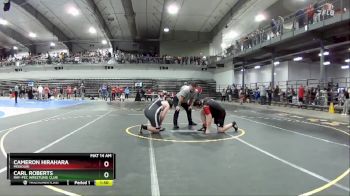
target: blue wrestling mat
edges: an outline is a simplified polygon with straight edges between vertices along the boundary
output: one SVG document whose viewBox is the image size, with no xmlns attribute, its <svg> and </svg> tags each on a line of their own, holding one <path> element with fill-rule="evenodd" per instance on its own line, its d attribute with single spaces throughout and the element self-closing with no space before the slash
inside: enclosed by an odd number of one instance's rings
<svg viewBox="0 0 350 196">
<path fill-rule="evenodd" d="M 39 108 L 46 109 L 59 108 L 72 106 L 81 104 L 86 103 L 86 101 L 78 100 L 48 100 L 43 101 L 22 99 L 18 99 L 18 103 L 16 105 L 14 99 L 0 99 L 0 107 L 11 107 L 30 108 Z M 0 110 L 0 117 L 3 115 L 1 111 Z"/>
</svg>

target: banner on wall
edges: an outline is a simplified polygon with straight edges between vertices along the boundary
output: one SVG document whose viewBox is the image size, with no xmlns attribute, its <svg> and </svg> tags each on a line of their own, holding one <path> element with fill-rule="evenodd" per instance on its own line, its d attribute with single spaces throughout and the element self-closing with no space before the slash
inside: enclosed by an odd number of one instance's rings
<svg viewBox="0 0 350 196">
<path fill-rule="evenodd" d="M 143 83 L 141 82 L 137 82 L 136 84 L 135 82 L 135 87 L 142 87 L 143 85 Z"/>
<path fill-rule="evenodd" d="M 34 87 L 34 81 L 28 81 L 28 86 L 30 87 Z"/>
</svg>

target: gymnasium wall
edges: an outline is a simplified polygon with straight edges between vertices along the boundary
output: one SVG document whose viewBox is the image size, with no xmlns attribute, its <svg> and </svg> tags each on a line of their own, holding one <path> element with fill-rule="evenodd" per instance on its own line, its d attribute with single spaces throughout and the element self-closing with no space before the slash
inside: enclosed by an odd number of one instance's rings
<svg viewBox="0 0 350 196">
<path fill-rule="evenodd" d="M 179 31 L 171 31 L 167 33 L 163 33 L 161 38 L 160 45 L 160 55 L 181 56 L 209 56 L 209 45 L 211 38 L 211 34 L 206 32 Z"/>
<path fill-rule="evenodd" d="M 315 79 L 319 79 L 320 75 L 320 67 L 319 63 L 311 63 L 297 62 L 292 61 L 288 62 L 281 62 L 279 66 L 275 66 L 275 82 L 289 81 L 298 80 Z M 254 83 L 267 83 L 271 81 L 271 65 L 267 65 L 259 69 L 250 69 L 246 70 L 245 75 L 245 84 Z M 330 65 L 326 66 L 326 76 L 328 79 L 333 78 L 339 78 L 350 77 L 350 70 L 348 69 L 345 70 L 341 69 L 341 65 L 335 64 Z M 234 83 L 238 84 L 242 84 L 242 72 L 239 70 L 235 70 L 233 78 Z"/>
<path fill-rule="evenodd" d="M 247 69 L 245 73 L 245 82 L 246 84 L 255 83 L 267 83 L 271 81 L 271 77 L 272 65 L 268 65 L 264 66 L 259 69 Z M 288 80 L 288 62 L 281 62 L 279 66 L 275 66 L 275 80 L 276 82 L 280 81 L 284 81 Z M 239 70 L 235 70 L 234 75 L 234 83 L 239 84 L 243 83 L 242 82 L 242 72 Z"/>
<path fill-rule="evenodd" d="M 216 69 L 214 73 L 213 74 L 213 78 L 216 82 L 217 89 L 220 88 L 224 87 L 222 86 L 227 86 L 227 84 L 232 84 L 234 81 L 234 73 L 233 66 L 231 65 L 225 65 L 225 68 L 220 69 Z"/>
<path fill-rule="evenodd" d="M 138 64 L 107 65 L 88 65 L 77 64 L 75 65 L 61 65 L 64 70 L 55 70 L 55 66 L 51 65 L 39 66 L 25 66 L 21 72 L 14 72 L 12 67 L 11 69 L 0 69 L 0 79 L 33 79 L 37 78 L 42 79 L 64 79 L 69 78 L 80 79 L 97 78 L 101 79 L 106 78 L 135 79 L 139 78 L 148 79 L 194 79 L 209 80 L 213 79 L 213 74 L 208 71 L 202 71 L 200 67 L 192 65 L 172 65 Z M 166 70 L 160 70 L 161 65 L 169 68 Z M 113 69 L 105 69 L 105 66 L 113 67 Z"/>
<path fill-rule="evenodd" d="M 160 55 L 180 56 L 208 56 L 209 54 L 209 44 L 207 43 L 190 42 L 182 41 L 184 42 L 172 41 L 164 41 L 160 43 Z"/>
</svg>

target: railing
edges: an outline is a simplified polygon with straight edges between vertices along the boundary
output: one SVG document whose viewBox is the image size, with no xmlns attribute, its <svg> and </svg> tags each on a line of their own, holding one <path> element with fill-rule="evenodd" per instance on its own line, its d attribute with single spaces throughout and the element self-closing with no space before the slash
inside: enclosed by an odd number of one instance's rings
<svg viewBox="0 0 350 196">
<path fill-rule="evenodd" d="M 311 8 L 306 8 L 302 10 L 299 10 L 292 14 L 288 16 L 282 17 L 279 16 L 275 23 L 271 22 L 270 26 L 263 27 L 256 30 L 244 36 L 239 39 L 234 41 L 231 45 L 222 52 L 214 55 L 211 59 L 210 63 L 214 63 L 220 60 L 229 56 L 237 55 L 243 52 L 253 48 L 257 46 L 261 46 L 265 43 L 271 40 L 271 41 L 282 36 L 287 33 L 292 32 L 294 33 L 300 29 L 305 29 L 305 31 L 309 29 L 312 25 L 332 18 L 336 15 L 344 14 L 345 12 L 349 13 L 349 1 L 345 0 L 333 0 L 329 1 L 320 1 Z"/>
<path fill-rule="evenodd" d="M 328 106 L 332 102 L 336 105 L 341 106 L 344 104 L 345 100 L 343 93 L 343 90 L 350 90 L 350 77 L 343 77 L 341 78 L 330 78 L 326 84 L 321 83 L 319 80 L 315 79 L 302 80 L 284 81 L 280 81 L 277 83 L 279 90 L 269 88 L 270 84 L 269 82 L 245 84 L 245 88 L 241 91 L 242 84 L 227 85 L 223 84 L 218 84 L 216 90 L 219 93 L 223 92 L 223 89 L 231 88 L 232 90 L 231 95 L 233 99 L 238 99 L 244 97 L 245 100 L 249 99 L 250 102 L 257 102 L 261 103 L 262 100 L 260 95 L 263 90 L 267 97 L 271 96 L 270 100 L 278 103 L 295 104 L 299 104 L 298 97 L 298 89 L 302 84 L 304 87 L 304 100 L 303 104 L 307 106 L 307 105 L 316 106 Z M 327 88 L 320 88 L 320 86 L 324 86 Z M 268 102 L 268 97 L 265 101 L 264 102 Z M 239 94 L 243 91 L 243 95 Z"/>
<path fill-rule="evenodd" d="M 63 58 L 55 57 L 45 58 L 39 57 L 35 57 L 28 59 L 18 60 L 4 61 L 0 62 L 0 67 L 19 66 L 33 65 L 52 64 L 124 64 L 128 63 L 137 64 L 171 64 L 192 65 L 196 65 L 206 67 L 208 61 L 203 57 L 173 57 L 169 56 L 165 57 L 151 57 L 145 56 L 125 55 L 116 55 L 116 57 L 95 57 L 85 56 L 67 57 Z"/>
</svg>

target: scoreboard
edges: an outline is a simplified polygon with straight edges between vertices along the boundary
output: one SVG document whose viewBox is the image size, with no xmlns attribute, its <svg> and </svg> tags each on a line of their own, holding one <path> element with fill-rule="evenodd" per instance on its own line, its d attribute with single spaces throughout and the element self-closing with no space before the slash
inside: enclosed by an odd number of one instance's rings
<svg viewBox="0 0 350 196">
<path fill-rule="evenodd" d="M 10 180 L 11 185 L 64 185 L 87 186 L 112 186 L 115 178 L 116 170 L 115 165 L 116 155 L 113 153 L 7 153 L 7 179 Z"/>
</svg>

